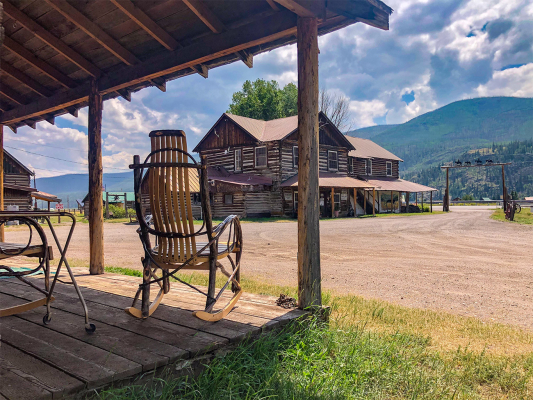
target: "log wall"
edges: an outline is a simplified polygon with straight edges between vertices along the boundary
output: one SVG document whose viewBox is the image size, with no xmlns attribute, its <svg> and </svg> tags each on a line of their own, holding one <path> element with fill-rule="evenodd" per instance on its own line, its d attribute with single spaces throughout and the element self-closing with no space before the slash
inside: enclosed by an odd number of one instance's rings
<svg viewBox="0 0 533 400">
<path fill-rule="evenodd" d="M 389 160 L 380 158 L 372 158 L 372 173 L 371 177 L 387 177 L 386 170 L 386 161 L 392 161 L 392 177 L 398 179 L 399 177 L 399 161 L 395 160 Z M 365 159 L 361 159 L 353 157 L 349 157 L 352 164 L 352 172 L 348 174 L 355 177 L 360 176 L 366 176 Z"/>
</svg>

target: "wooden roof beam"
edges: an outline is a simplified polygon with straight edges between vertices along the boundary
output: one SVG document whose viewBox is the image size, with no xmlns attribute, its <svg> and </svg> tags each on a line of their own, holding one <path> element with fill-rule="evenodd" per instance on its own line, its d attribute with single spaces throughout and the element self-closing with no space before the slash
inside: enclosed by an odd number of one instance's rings
<svg viewBox="0 0 533 400">
<path fill-rule="evenodd" d="M 201 0 L 182 0 L 193 13 L 214 33 L 218 34 L 223 32 L 227 30 L 226 26 L 220 20 Z M 247 52 L 243 51 L 241 52 L 237 52 L 236 54 L 249 68 L 253 68 L 253 55 Z"/>
<path fill-rule="evenodd" d="M 137 57 L 130 52 L 93 22 L 65 0 L 44 0 L 71 22 L 77 26 L 88 35 L 94 39 L 105 48 L 127 65 L 131 65 L 139 63 Z"/>
<path fill-rule="evenodd" d="M 160 54 L 145 61 L 138 65 L 128 67 L 103 75 L 99 80 L 99 90 L 105 94 L 153 79 L 167 75 L 232 54 L 238 51 L 294 35 L 296 31 L 296 15 L 286 11 L 281 11 L 259 21 L 254 21 L 227 31 L 218 35 L 206 35 L 198 38 L 186 47 L 167 53 Z M 0 115 L 0 123 L 11 124 L 36 116 L 50 113 L 63 108 L 75 106 L 88 100 L 89 87 L 87 82 L 75 89 L 58 93 L 49 98 L 38 100 L 30 104 L 9 110 Z"/>
<path fill-rule="evenodd" d="M 44 61 L 38 58 L 27 49 L 7 36 L 4 36 L 4 46 L 9 50 L 26 61 L 39 70 L 47 75 L 66 88 L 73 88 L 77 86 L 76 82 L 53 67 Z"/>
<path fill-rule="evenodd" d="M 319 9 L 317 7 L 315 2 L 309 2 L 294 0 L 274 0 L 279 4 L 301 17 L 320 18 L 324 15 L 325 5 Z"/>
<path fill-rule="evenodd" d="M 0 93 L 11 100 L 12 101 L 20 105 L 23 105 L 28 103 L 28 102 L 25 97 L 20 94 L 10 87 L 3 83 L 1 84 L 0 85 Z"/>
<path fill-rule="evenodd" d="M 384 30 L 389 30 L 389 16 L 393 10 L 378 0 L 367 0 L 367 2 L 356 2 L 345 0 L 328 0 L 327 6 L 328 10 L 359 22 L 362 22 L 371 26 Z"/>
<path fill-rule="evenodd" d="M 61 40 L 52 34 L 6 0 L 3 0 L 4 12 L 19 23 L 36 36 L 68 59 L 93 77 L 97 77 L 101 75 L 101 70 L 94 65 L 68 46 Z"/>
<path fill-rule="evenodd" d="M 162 45 L 168 50 L 173 51 L 184 46 L 176 40 L 167 32 L 162 28 L 145 13 L 137 7 L 129 0 L 111 0 L 112 3 L 123 12 Z M 205 78 L 207 78 L 207 68 L 204 66 L 195 66 L 191 68 Z M 164 91 L 162 86 L 152 82 L 157 87 Z"/>
<path fill-rule="evenodd" d="M 2 72 L 23 84 L 29 88 L 34 92 L 39 95 L 45 97 L 50 97 L 53 93 L 52 91 L 46 88 L 34 80 L 11 65 L 3 61 L 1 66 Z"/>
<path fill-rule="evenodd" d="M 270 7 L 275 11 L 279 11 L 280 9 L 277 5 L 275 1 L 273 0 L 266 0 Z"/>
</svg>

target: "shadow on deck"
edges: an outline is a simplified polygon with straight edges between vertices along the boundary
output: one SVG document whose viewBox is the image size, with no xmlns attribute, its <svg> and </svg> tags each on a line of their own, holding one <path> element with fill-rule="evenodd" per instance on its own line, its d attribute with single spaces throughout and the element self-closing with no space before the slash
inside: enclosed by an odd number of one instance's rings
<svg viewBox="0 0 533 400">
<path fill-rule="evenodd" d="M 183 285 L 175 284 L 154 314 L 148 320 L 138 320 L 126 314 L 123 309 L 130 305 L 141 278 L 110 274 L 92 276 L 79 269 L 75 275 L 88 304 L 91 320 L 98 328 L 92 336 L 85 332 L 82 307 L 72 286 L 58 283 L 54 296 L 56 300 L 52 304 L 52 321 L 48 326 L 43 325 L 44 307 L 16 315 L 0 319 L 0 399 L 54 399 L 112 385 L 119 385 L 137 380 L 151 372 L 158 373 L 171 366 L 175 373 L 184 373 L 197 365 L 205 364 L 218 351 L 231 348 L 235 343 L 282 326 L 304 314 L 298 310 L 286 310 L 275 305 L 275 298 L 245 293 L 227 318 L 214 324 L 192 317 L 192 311 L 204 308 L 204 297 Z M 3 308 L 18 304 L 26 300 L 35 300 L 41 297 L 36 291 L 14 278 L 0 280 L 0 302 Z"/>
</svg>

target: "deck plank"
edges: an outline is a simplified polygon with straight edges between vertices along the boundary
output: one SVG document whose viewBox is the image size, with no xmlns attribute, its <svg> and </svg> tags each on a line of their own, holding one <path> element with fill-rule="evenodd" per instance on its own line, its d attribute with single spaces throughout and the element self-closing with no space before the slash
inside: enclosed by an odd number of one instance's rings
<svg viewBox="0 0 533 400">
<path fill-rule="evenodd" d="M 52 393 L 44 388 L 43 386 L 36 384 L 4 367 L 4 365 L 0 365 L 0 393 L 10 399 L 24 400 L 45 399 L 52 399 Z"/>
<path fill-rule="evenodd" d="M 85 387 L 85 383 L 71 376 L 66 374 L 62 371 L 47 364 L 13 347 L 6 343 L 2 343 L 0 350 L 0 364 L 4 368 L 34 383 L 37 383 L 51 393 L 53 399 L 58 399 L 70 394 L 78 392 Z M 0 379 L 0 393 L 5 392 L 4 386 L 8 384 L 8 379 Z"/>
</svg>

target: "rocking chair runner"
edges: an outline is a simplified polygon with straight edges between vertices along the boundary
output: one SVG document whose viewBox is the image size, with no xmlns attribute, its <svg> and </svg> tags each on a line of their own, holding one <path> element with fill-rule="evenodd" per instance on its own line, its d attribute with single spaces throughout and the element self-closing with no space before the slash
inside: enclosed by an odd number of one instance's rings
<svg viewBox="0 0 533 400">
<path fill-rule="evenodd" d="M 170 289 L 170 276 L 206 296 L 206 310 L 193 312 L 195 316 L 206 321 L 217 321 L 223 319 L 233 308 L 242 294 L 240 283 L 240 262 L 242 251 L 242 233 L 238 217 L 234 215 L 229 216 L 221 223 L 213 229 L 210 204 L 206 161 L 204 156 L 200 166 L 187 151 L 185 132 L 178 130 L 159 130 L 150 132 L 151 144 L 151 152 L 142 164 L 138 155 L 134 157 L 134 162 L 130 167 L 134 172 L 135 208 L 140 227 L 138 231 L 145 253 L 142 259 L 143 267 L 143 282 L 136 293 L 132 306 L 126 309 L 128 313 L 138 318 L 147 318 L 155 311 L 164 296 Z M 200 173 L 200 189 L 203 217 L 203 224 L 197 231 L 194 226 L 190 191 L 191 177 L 189 173 L 191 168 Z M 208 270 L 209 274 L 207 293 L 177 277 L 176 272 L 183 270 Z M 154 228 L 152 229 L 143 214 L 141 189 L 144 169 L 147 173 L 150 206 Z M 230 283 L 234 294 L 230 301 L 218 312 L 213 312 L 214 307 Z M 217 294 L 215 285 L 217 269 L 229 278 Z M 159 285 L 159 292 L 150 305 L 150 287 L 153 283 Z M 227 258 L 232 266 L 232 272 L 227 272 L 220 261 Z M 150 234 L 156 237 L 155 247 L 151 245 Z M 134 308 L 141 296 L 141 309 Z"/>
</svg>

